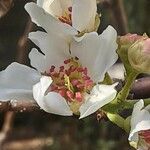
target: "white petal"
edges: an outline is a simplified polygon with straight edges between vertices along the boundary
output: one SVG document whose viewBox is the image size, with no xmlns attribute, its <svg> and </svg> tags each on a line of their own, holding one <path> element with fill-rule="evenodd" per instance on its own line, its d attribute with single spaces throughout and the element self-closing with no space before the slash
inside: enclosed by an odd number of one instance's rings
<svg viewBox="0 0 150 150">
<path fill-rule="evenodd" d="M 44 9 L 40 7 L 36 4 L 32 2 L 31 3 L 27 3 L 25 6 L 26 11 L 28 12 L 31 17 L 32 21 L 35 23 L 39 26 L 43 27 L 47 32 L 51 34 L 52 33 L 54 33 L 66 39 L 70 39 L 73 35 L 77 35 L 78 34 L 76 30 L 74 28 L 67 24 L 61 22 L 57 19 L 51 15 L 44 11 Z"/>
<path fill-rule="evenodd" d="M 42 76 L 42 78 L 41 78 L 39 83 L 36 84 L 33 88 L 33 94 L 35 99 L 40 107 L 47 112 L 50 113 L 66 116 L 72 116 L 72 112 L 69 107 L 69 106 L 63 97 L 57 93 L 53 92 L 47 92 L 48 88 L 52 82 L 52 79 L 50 77 Z"/>
<path fill-rule="evenodd" d="M 85 97 L 85 102 L 81 105 L 80 110 L 80 119 L 85 117 L 95 112 L 102 107 L 112 101 L 115 97 L 117 93 L 117 91 L 113 88 L 117 85 L 115 84 L 111 85 L 98 85 L 94 86 L 94 88 L 92 90 L 90 96 L 88 93 Z"/>
<path fill-rule="evenodd" d="M 60 4 L 60 0 L 37 0 L 37 5 L 43 8 L 45 11 L 54 16 L 61 16 L 62 14 L 62 9 Z"/>
<path fill-rule="evenodd" d="M 61 5 L 62 10 L 64 11 L 68 10 L 69 7 L 72 7 L 72 0 L 59 0 Z"/>
<path fill-rule="evenodd" d="M 94 28 L 96 13 L 97 9 L 96 4 L 96 0 L 73 0 L 72 13 L 72 17 L 73 27 L 79 31 L 80 31 L 80 32 L 85 30 L 92 31 Z"/>
<path fill-rule="evenodd" d="M 56 17 L 57 16 L 62 16 L 64 11 L 65 11 L 70 7 L 72 6 L 72 0 L 37 0 L 37 5 L 41 6 L 43 9 L 52 15 Z"/>
<path fill-rule="evenodd" d="M 113 27 L 109 26 L 108 26 L 106 30 L 100 35 L 98 36 L 99 35 L 95 32 L 87 33 L 84 37 L 84 39 L 80 42 L 73 42 L 71 46 L 71 52 L 73 56 L 77 56 L 79 59 L 79 60 L 84 67 L 87 67 L 91 78 L 96 82 L 104 80 L 103 79 L 105 74 L 108 70 L 116 61 L 118 57 L 116 51 L 117 47 L 116 38 L 117 40 L 117 35 L 116 31 Z"/>
<path fill-rule="evenodd" d="M 135 104 L 133 110 L 133 112 L 131 118 L 131 129 L 129 137 L 129 141 L 131 141 L 138 142 L 139 138 L 138 136 L 138 132 L 144 130 L 149 130 L 150 128 L 150 112 L 149 112 L 150 110 L 146 110 L 149 108 L 150 108 L 150 106 L 147 106 L 145 110 L 144 105 L 144 104 L 143 100 L 141 100 Z"/>
<path fill-rule="evenodd" d="M 113 78 L 120 79 L 124 80 L 125 76 L 125 69 L 123 64 L 121 63 L 117 63 L 113 65 L 108 71 L 108 72 L 112 79 Z"/>
<path fill-rule="evenodd" d="M 37 31 L 38 32 L 33 32 L 29 34 L 29 38 L 38 46 L 45 55 L 44 55 L 40 53 L 36 50 L 34 49 L 30 52 L 29 57 L 31 61 L 31 65 L 36 68 L 40 71 L 45 72 L 43 71 L 48 71 L 52 65 L 56 66 L 56 67 L 61 65 L 63 62 L 65 60 L 69 58 L 70 58 L 69 48 L 69 44 L 63 39 L 59 37 L 56 35 L 51 36 L 45 32 Z"/>
<path fill-rule="evenodd" d="M 15 62 L 11 64 L 5 69 L 6 70 L 0 72 L 0 100 L 3 101 L 7 101 L 13 99 L 33 99 L 32 88 L 32 86 L 38 82 L 39 82 L 40 76 L 40 75 L 36 70 L 32 69 L 31 68 L 24 65 L 19 64 Z"/>
<path fill-rule="evenodd" d="M 47 66 L 45 56 L 36 49 L 34 47 L 29 54 L 30 62 L 31 66 L 37 69 L 39 72 L 43 72 L 43 73 L 48 70 L 48 67 L 50 70 L 50 66 Z"/>
</svg>

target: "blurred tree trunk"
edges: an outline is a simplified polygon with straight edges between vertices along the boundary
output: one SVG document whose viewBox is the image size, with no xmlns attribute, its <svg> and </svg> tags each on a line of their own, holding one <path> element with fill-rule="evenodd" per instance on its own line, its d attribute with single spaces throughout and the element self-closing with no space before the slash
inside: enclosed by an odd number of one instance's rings
<svg viewBox="0 0 150 150">
<path fill-rule="evenodd" d="M 150 35 L 150 19 L 147 18 L 149 18 L 150 10 L 150 0 L 144 0 L 144 5 L 143 9 L 144 7 L 143 12 L 143 26 L 144 32 Z"/>
<path fill-rule="evenodd" d="M 27 21 L 23 35 L 20 37 L 17 46 L 18 44 L 17 48 L 17 52 L 16 61 L 20 63 L 26 64 L 28 52 L 28 48 L 27 44 L 28 38 L 28 34 L 30 31 L 32 27 L 32 23 L 29 17 L 28 16 L 28 21 Z M 8 111 L 5 115 L 4 121 L 1 132 L 0 133 L 0 149 L 3 149 L 3 145 L 5 142 L 8 136 L 12 129 L 15 116 L 15 113 L 10 111 Z M 11 0 L 3 0 L 1 1 L 0 2 L 0 17 L 5 15 L 11 7 L 13 1 Z"/>
<path fill-rule="evenodd" d="M 118 29 L 118 33 L 119 35 L 123 35 L 127 33 L 128 31 L 128 22 L 127 17 L 124 6 L 123 0 L 104 0 L 102 1 L 107 8 L 108 8 L 111 21 L 115 28 Z"/>
<path fill-rule="evenodd" d="M 7 15 L 8 10 L 9 11 L 13 4 L 13 0 L 0 0 L 0 18 L 4 16 L 6 13 Z"/>
</svg>

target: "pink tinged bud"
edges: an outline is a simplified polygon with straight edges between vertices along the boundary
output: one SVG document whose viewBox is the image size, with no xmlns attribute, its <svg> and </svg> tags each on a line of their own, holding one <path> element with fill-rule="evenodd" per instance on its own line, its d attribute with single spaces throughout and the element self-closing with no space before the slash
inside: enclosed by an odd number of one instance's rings
<svg viewBox="0 0 150 150">
<path fill-rule="evenodd" d="M 144 38 L 134 43 L 128 50 L 128 58 L 130 63 L 133 68 L 141 73 L 145 73 L 150 74 L 150 38 Z"/>
<path fill-rule="evenodd" d="M 148 55 L 150 55 L 150 38 L 146 40 L 145 39 L 143 50 L 143 52 L 147 54 Z"/>
<path fill-rule="evenodd" d="M 125 35 L 120 37 L 120 44 L 122 45 L 123 44 L 124 45 L 129 44 L 130 45 L 139 40 L 144 37 L 136 34 L 131 34 L 129 33 Z"/>
</svg>

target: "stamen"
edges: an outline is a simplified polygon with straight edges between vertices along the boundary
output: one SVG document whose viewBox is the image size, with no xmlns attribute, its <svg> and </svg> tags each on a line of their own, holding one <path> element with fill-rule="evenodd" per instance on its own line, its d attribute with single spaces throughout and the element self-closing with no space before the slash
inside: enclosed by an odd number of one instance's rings
<svg viewBox="0 0 150 150">
<path fill-rule="evenodd" d="M 84 68 L 80 67 L 76 70 L 79 72 L 84 72 Z"/>
<path fill-rule="evenodd" d="M 77 103 L 82 103 L 84 99 L 83 100 L 83 96 L 85 92 L 89 93 L 95 84 L 93 82 L 88 75 L 88 73 L 87 68 L 81 66 L 78 62 L 78 58 L 72 58 L 64 61 L 64 65 L 60 66 L 58 70 L 58 72 L 55 68 L 55 66 L 51 66 L 49 75 L 50 75 L 53 81 L 53 82 L 50 87 L 50 91 L 56 92 L 60 94 L 63 97 L 70 103 L 72 102 L 74 103 L 79 102 Z"/>
<path fill-rule="evenodd" d="M 86 80 L 85 83 L 86 86 L 91 86 L 93 83 L 93 81 L 91 80 Z"/>
<path fill-rule="evenodd" d="M 69 64 L 71 61 L 71 59 L 68 59 L 64 61 L 64 64 Z"/>
<path fill-rule="evenodd" d="M 59 72 L 63 72 L 64 70 L 64 66 L 61 66 L 59 70 Z"/>
<path fill-rule="evenodd" d="M 63 15 L 58 17 L 58 19 L 62 22 L 70 25 L 71 27 L 72 25 L 72 7 L 69 7 L 65 12 L 64 10 Z"/>
<path fill-rule="evenodd" d="M 84 76 L 83 79 L 86 80 L 90 80 L 90 77 L 88 76 Z"/>
<path fill-rule="evenodd" d="M 75 57 L 75 60 L 78 61 L 80 59 L 77 57 Z"/>
<path fill-rule="evenodd" d="M 67 96 L 66 95 L 66 90 L 65 89 L 61 89 L 60 91 L 59 89 L 59 94 L 63 97 Z"/>
<path fill-rule="evenodd" d="M 69 19 L 72 20 L 72 16 L 73 15 L 69 14 Z M 71 24 L 72 26 L 72 23 Z"/>
<path fill-rule="evenodd" d="M 81 89 L 80 90 L 84 88 L 84 84 L 79 84 L 78 83 L 77 88 Z"/>
<path fill-rule="evenodd" d="M 71 66 L 70 69 L 71 72 L 75 72 L 77 68 L 78 67 Z"/>
<path fill-rule="evenodd" d="M 71 26 L 72 26 L 72 22 L 64 17 L 59 17 L 58 19 L 62 22 L 70 25 Z"/>
<path fill-rule="evenodd" d="M 139 136 L 143 139 L 148 143 L 150 144 L 150 130 L 145 130 L 147 131 L 143 131 L 139 132 Z"/>
<path fill-rule="evenodd" d="M 70 91 L 68 90 L 66 93 L 68 98 L 70 99 L 68 100 L 72 100 L 74 98 L 74 94 Z"/>
<path fill-rule="evenodd" d="M 54 72 L 55 68 L 55 66 L 51 66 L 50 71 L 50 73 Z"/>
<path fill-rule="evenodd" d="M 80 92 L 76 92 L 75 95 L 76 100 L 79 102 L 81 102 L 83 98 L 82 99 L 82 94 Z"/>
<path fill-rule="evenodd" d="M 58 88 L 57 86 L 52 84 L 51 87 L 51 91 L 55 91 L 59 89 Z"/>
<path fill-rule="evenodd" d="M 76 85 L 80 82 L 76 79 L 73 79 L 71 82 L 73 86 L 78 86 Z"/>
<path fill-rule="evenodd" d="M 84 68 L 84 73 L 83 71 L 84 75 L 88 76 L 87 75 L 87 68 Z"/>
<path fill-rule="evenodd" d="M 72 7 L 69 7 L 68 10 L 70 12 L 72 12 Z"/>
<path fill-rule="evenodd" d="M 60 77 L 59 76 L 59 73 L 55 72 L 52 72 L 51 75 L 56 78 Z"/>
</svg>

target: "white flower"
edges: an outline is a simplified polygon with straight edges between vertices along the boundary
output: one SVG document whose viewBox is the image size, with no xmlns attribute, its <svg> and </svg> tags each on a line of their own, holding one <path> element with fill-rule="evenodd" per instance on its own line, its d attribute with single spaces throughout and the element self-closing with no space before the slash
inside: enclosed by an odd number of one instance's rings
<svg viewBox="0 0 150 150">
<path fill-rule="evenodd" d="M 144 104 L 143 100 L 141 100 L 135 104 L 131 118 L 131 129 L 129 137 L 129 141 L 139 150 L 149 150 L 150 146 L 150 105 L 149 105 L 145 107 L 144 108 Z"/>
<path fill-rule="evenodd" d="M 111 66 L 115 63 L 118 58 L 116 52 L 117 46 L 116 42 L 117 34 L 113 27 L 109 26 L 101 35 L 96 34 L 98 33 L 93 32 L 86 34 L 81 42 L 72 41 L 69 47 L 65 40 L 56 35 L 51 36 L 47 33 L 38 31 L 29 34 L 29 38 L 41 49 L 42 53 L 41 53 L 35 48 L 30 52 L 29 57 L 31 61 L 32 66 L 37 69 L 37 71 L 26 66 L 17 63 L 13 63 L 9 66 L 4 71 L 0 72 L 0 89 L 0 99 L 6 101 L 10 99 L 31 99 L 35 99 L 39 106 L 47 112 L 66 116 L 70 116 L 74 113 L 75 114 L 80 114 L 80 118 L 85 117 L 93 113 L 114 99 L 117 93 L 114 87 L 117 84 L 111 85 L 106 85 L 96 84 L 104 79 L 104 75 Z M 33 86 L 33 92 L 31 91 Z"/>
<path fill-rule="evenodd" d="M 64 37 L 72 36 L 76 35 L 81 32 L 89 32 L 94 31 L 95 27 L 95 21 L 97 8 L 96 4 L 96 0 L 37 0 L 37 4 L 36 4 L 32 2 L 25 5 L 25 8 L 31 17 L 32 21 L 45 29 L 47 33 L 56 33 Z"/>
</svg>

